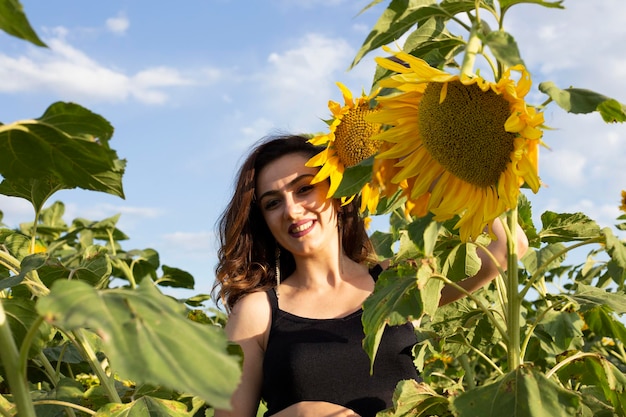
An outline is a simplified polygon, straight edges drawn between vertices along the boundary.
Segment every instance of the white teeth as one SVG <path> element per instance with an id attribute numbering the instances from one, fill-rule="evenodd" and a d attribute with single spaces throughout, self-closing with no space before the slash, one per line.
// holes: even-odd
<path id="1" fill-rule="evenodd" d="M 312 221 L 308 221 L 310 222 L 307 222 L 298 226 L 292 228 L 292 233 L 298 233 L 303 231 L 311 227 L 313 222 Z"/>

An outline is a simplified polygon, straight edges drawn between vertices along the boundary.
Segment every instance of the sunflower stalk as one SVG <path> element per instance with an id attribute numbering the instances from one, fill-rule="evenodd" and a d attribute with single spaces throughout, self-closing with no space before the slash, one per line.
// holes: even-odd
<path id="1" fill-rule="evenodd" d="M 507 314 L 508 349 L 507 353 L 508 357 L 509 370 L 514 370 L 520 365 L 521 361 L 520 315 L 520 310 L 521 306 L 519 288 L 519 275 L 517 251 L 517 224 L 518 208 L 516 206 L 506 214 L 506 225 L 505 229 L 507 238 L 507 260 L 508 266 L 506 275 L 507 277 L 507 304 L 506 308 Z"/>
<path id="2" fill-rule="evenodd" d="M 480 51 L 482 47 L 482 43 L 478 34 L 480 29 L 480 21 L 475 21 L 470 31 L 464 56 L 460 71 L 462 75 L 471 76 L 473 75 L 474 66 L 475 64 L 476 56 Z"/>
<path id="3" fill-rule="evenodd" d="M 84 334 L 83 329 L 78 329 L 73 332 L 76 343 L 82 350 L 91 368 L 97 376 L 101 385 L 104 389 L 110 402 L 121 403 L 121 399 L 115 387 L 114 378 L 106 373 L 99 361 L 93 348 L 87 339 Z"/>
<path id="4" fill-rule="evenodd" d="M 20 355 L 11 330 L 8 321 L 2 302 L 0 302 L 0 350 L 6 374 L 13 398 L 17 408 L 20 417 L 36 417 L 35 410 L 30 395 L 25 369 L 20 363 Z"/>

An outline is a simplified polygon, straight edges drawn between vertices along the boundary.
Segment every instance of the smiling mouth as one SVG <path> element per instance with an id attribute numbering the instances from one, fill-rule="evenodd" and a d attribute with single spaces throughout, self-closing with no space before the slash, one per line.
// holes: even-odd
<path id="1" fill-rule="evenodd" d="M 309 221 L 296 226 L 294 226 L 290 229 L 290 233 L 295 234 L 297 234 L 305 231 L 311 228 L 313 224 L 312 220 Z"/>

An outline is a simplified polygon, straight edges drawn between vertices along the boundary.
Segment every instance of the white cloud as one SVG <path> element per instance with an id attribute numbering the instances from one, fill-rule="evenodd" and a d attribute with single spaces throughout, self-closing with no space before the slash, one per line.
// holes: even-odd
<path id="1" fill-rule="evenodd" d="M 17 227 L 20 223 L 27 222 L 32 222 L 34 218 L 34 210 L 31 204 L 27 201 L 21 198 L 13 197 L 9 197 L 4 195 L 0 195 L 0 212 L 4 213 L 0 222 L 11 228 Z"/>
<path id="2" fill-rule="evenodd" d="M 162 238 L 166 244 L 167 247 L 177 248 L 177 251 L 180 251 L 190 253 L 199 253 L 206 254 L 215 252 L 215 234 L 207 231 L 203 231 L 201 232 L 176 232 L 163 235 Z"/>
<path id="3" fill-rule="evenodd" d="M 144 69 L 135 74 L 126 74 L 122 71 L 104 66 L 70 44 L 65 39 L 68 30 L 57 27 L 54 32 L 55 37 L 45 40 L 50 48 L 43 50 L 30 49 L 26 54 L 16 57 L 0 54 L 0 77 L 3 81 L 0 85 L 0 91 L 9 93 L 50 91 L 58 95 L 59 99 L 76 101 L 89 100 L 111 102 L 118 102 L 133 99 L 146 104 L 163 104 L 168 100 L 167 88 L 194 85 L 196 81 L 185 76 L 177 69 L 163 66 Z M 214 81 L 219 75 L 213 70 L 205 70 L 206 80 Z"/>
<path id="4" fill-rule="evenodd" d="M 329 98 L 341 99 L 341 95 L 334 81 L 346 82 L 345 78 L 353 79 L 359 73 L 347 74 L 346 69 L 355 53 L 354 49 L 343 39 L 327 37 L 319 34 L 309 34 L 296 41 L 292 48 L 283 52 L 274 52 L 268 56 L 268 66 L 257 76 L 264 99 L 263 104 L 272 113 L 272 117 L 284 127 L 293 131 L 300 132 L 310 130 L 319 120 L 328 118 L 330 113 L 327 107 Z"/>
<path id="5" fill-rule="evenodd" d="M 558 152 L 548 152 L 543 157 L 542 168 L 554 178 L 567 185 L 573 186 L 577 185 L 579 186 L 584 185 L 585 179 L 584 169 L 587 165 L 587 160 L 584 155 L 574 150 L 568 149 L 559 149 Z"/>
<path id="6" fill-rule="evenodd" d="M 121 14 L 116 17 L 108 18 L 105 23 L 108 30 L 115 34 L 121 35 L 125 34 L 130 26 L 130 22 L 128 18 L 122 14 Z"/>

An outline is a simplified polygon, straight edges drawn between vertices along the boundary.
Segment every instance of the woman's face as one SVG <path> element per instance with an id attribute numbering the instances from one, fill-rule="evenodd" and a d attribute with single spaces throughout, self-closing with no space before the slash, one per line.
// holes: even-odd
<path id="1" fill-rule="evenodd" d="M 256 195 L 259 206 L 266 222 L 272 234 L 279 244 L 295 256 L 307 256 L 318 255 L 330 250 L 337 250 L 337 212 L 334 200 L 326 198 L 329 186 L 328 181 L 310 184 L 318 169 L 304 166 L 309 157 L 299 154 L 289 154 L 279 158 L 268 165 L 259 172 L 256 184 Z"/>

